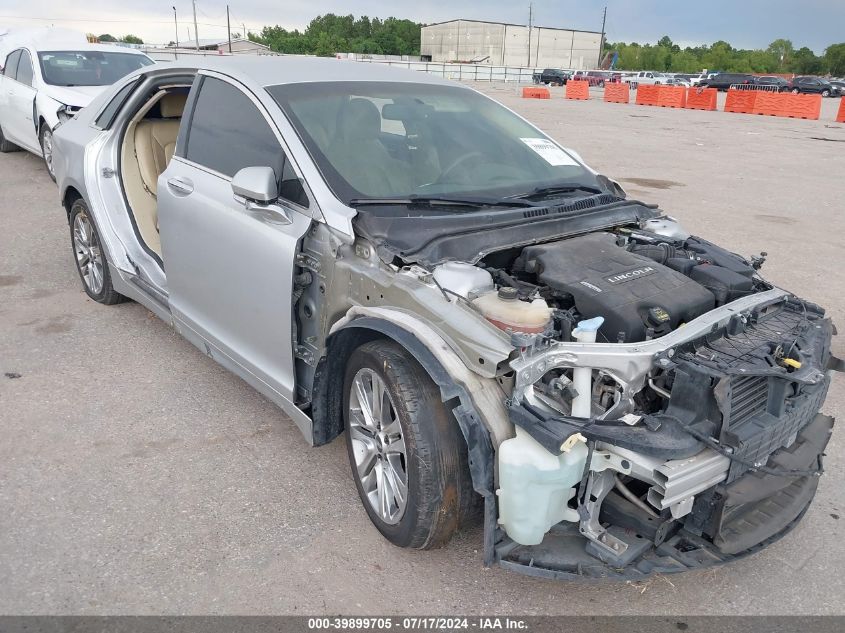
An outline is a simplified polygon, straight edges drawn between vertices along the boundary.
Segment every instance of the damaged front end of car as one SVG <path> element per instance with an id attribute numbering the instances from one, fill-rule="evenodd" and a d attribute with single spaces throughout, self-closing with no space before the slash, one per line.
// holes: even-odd
<path id="1" fill-rule="evenodd" d="M 439 299 L 474 318 L 485 337 L 494 331 L 511 346 L 510 357 L 481 381 L 493 382 L 504 404 L 505 425 L 480 410 L 476 416 L 489 430 L 492 452 L 472 454 L 474 443 L 468 438 L 476 490 L 485 494 L 485 561 L 524 573 L 560 579 L 641 579 L 653 573 L 679 572 L 724 563 L 757 551 L 787 533 L 802 517 L 815 494 L 834 420 L 820 413 L 834 372 L 844 364 L 830 354 L 834 326 L 822 309 L 770 284 L 758 273 L 765 257 L 742 258 L 698 237 L 687 235 L 674 220 L 643 204 L 602 199 L 538 221 L 462 234 L 446 224 L 428 235 L 391 220 L 382 226 L 372 215 L 359 220 L 358 229 L 384 265 L 430 289 L 424 310 L 431 311 Z M 426 320 L 445 340 L 472 339 L 465 323 L 453 333 L 449 316 Z M 481 468 L 495 480 L 486 490 L 477 475 Z M 470 387 L 459 409 L 466 412 L 474 391 Z M 456 413 L 466 436 L 469 424 Z"/>

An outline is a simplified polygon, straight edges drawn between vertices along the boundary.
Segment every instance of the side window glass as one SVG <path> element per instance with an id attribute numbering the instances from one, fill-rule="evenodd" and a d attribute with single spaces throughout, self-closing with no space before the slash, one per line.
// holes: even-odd
<path id="1" fill-rule="evenodd" d="M 117 113 L 137 84 L 137 81 L 132 81 L 118 91 L 118 92 L 102 111 L 95 121 L 96 128 L 104 129 L 110 127 Z"/>
<path id="2" fill-rule="evenodd" d="M 307 206 L 307 201 L 301 184 L 287 163 L 285 156 L 269 124 L 253 102 L 235 86 L 213 77 L 206 77 L 200 89 L 188 130 L 185 157 L 189 160 L 231 178 L 241 168 L 253 166 L 268 166 L 273 168 L 279 180 L 279 189 L 282 196 L 302 206 Z"/>
<path id="3" fill-rule="evenodd" d="M 24 85 L 33 86 L 33 69 L 29 53 L 22 49 L 20 59 L 17 70 L 17 80 Z"/>
<path id="4" fill-rule="evenodd" d="M 6 60 L 6 64 L 4 67 L 4 75 L 14 79 L 16 76 L 18 62 L 21 54 L 21 50 L 17 50 L 8 55 Z"/>

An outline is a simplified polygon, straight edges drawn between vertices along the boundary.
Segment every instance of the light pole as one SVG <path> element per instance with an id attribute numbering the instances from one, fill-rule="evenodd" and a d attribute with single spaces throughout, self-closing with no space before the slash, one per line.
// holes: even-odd
<path id="1" fill-rule="evenodd" d="M 175 43 L 177 49 L 179 46 L 179 42 L 178 25 L 176 7 L 172 6 L 174 17 L 175 32 L 176 38 Z"/>
<path id="2" fill-rule="evenodd" d="M 195 47 L 198 52 L 199 50 L 199 42 L 197 25 L 196 10 L 196 0 L 193 0 L 193 13 L 194 27 Z"/>

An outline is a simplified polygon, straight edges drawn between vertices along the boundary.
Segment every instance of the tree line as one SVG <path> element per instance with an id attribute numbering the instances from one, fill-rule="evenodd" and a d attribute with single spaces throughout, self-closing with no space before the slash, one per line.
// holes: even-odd
<path id="1" fill-rule="evenodd" d="M 248 38 L 266 45 L 273 51 L 292 54 L 309 54 L 321 56 L 333 56 L 339 52 L 348 52 L 393 55 L 410 55 L 415 56 L 420 54 L 420 30 L 423 25 L 409 20 L 391 17 L 383 19 L 362 16 L 356 19 L 353 15 L 340 16 L 331 13 L 314 18 L 303 31 L 297 30 L 288 30 L 280 26 L 264 27 L 259 34 L 249 33 Z"/>
<path id="2" fill-rule="evenodd" d="M 669 36 L 664 36 L 655 45 L 619 42 L 606 44 L 606 50 L 615 50 L 620 54 L 615 68 L 622 70 L 649 70 L 688 73 L 699 72 L 703 69 L 747 73 L 794 73 L 800 75 L 826 75 L 845 76 L 845 43 L 834 44 L 828 47 L 823 55 L 819 56 L 806 46 L 796 49 L 789 39 L 776 39 L 765 49 L 735 49 L 728 42 L 718 41 L 710 45 L 683 48 L 673 43 Z"/>

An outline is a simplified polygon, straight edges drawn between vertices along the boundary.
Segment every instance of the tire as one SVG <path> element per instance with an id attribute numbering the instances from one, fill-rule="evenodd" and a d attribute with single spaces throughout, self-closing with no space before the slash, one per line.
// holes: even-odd
<path id="1" fill-rule="evenodd" d="M 123 302 L 127 298 L 115 291 L 112 285 L 106 257 L 101 245 L 100 237 L 91 217 L 86 203 L 81 199 L 77 199 L 72 205 L 69 218 L 71 245 L 77 270 L 86 293 L 93 300 L 106 305 L 113 305 Z"/>
<path id="2" fill-rule="evenodd" d="M 0 126 L 0 153 L 8 153 L 18 151 L 22 148 L 7 140 L 3 134 L 2 128 Z"/>
<path id="3" fill-rule="evenodd" d="M 53 164 L 53 150 L 52 131 L 45 123 L 41 127 L 39 134 L 39 142 L 42 152 L 42 157 L 45 163 L 45 167 L 51 179 L 55 182 L 56 180 Z"/>
<path id="4" fill-rule="evenodd" d="M 822 91 L 821 96 L 825 98 L 830 97 L 830 91 L 825 89 L 825 90 Z"/>
<path id="5" fill-rule="evenodd" d="M 604 81 L 600 81 L 598 84 L 599 89 L 600 88 L 604 88 L 605 87 L 605 83 Z"/>
<path id="6" fill-rule="evenodd" d="M 794 88 L 791 90 L 792 94 L 799 94 L 800 92 L 801 91 L 797 88 Z"/>
<path id="7" fill-rule="evenodd" d="M 467 448 L 457 422 L 442 401 L 440 391 L 424 369 L 400 346 L 392 341 L 378 340 L 363 344 L 351 354 L 345 373 L 343 405 L 347 450 L 356 487 L 370 520 L 386 539 L 401 548 L 430 549 L 445 545 L 461 525 L 470 521 L 477 511 L 481 497 L 474 492 L 469 474 Z M 369 403 L 374 400 L 381 403 L 380 416 Z M 400 498 L 405 483 L 404 507 Z M 383 397 L 372 398 L 374 394 L 383 393 Z"/>

